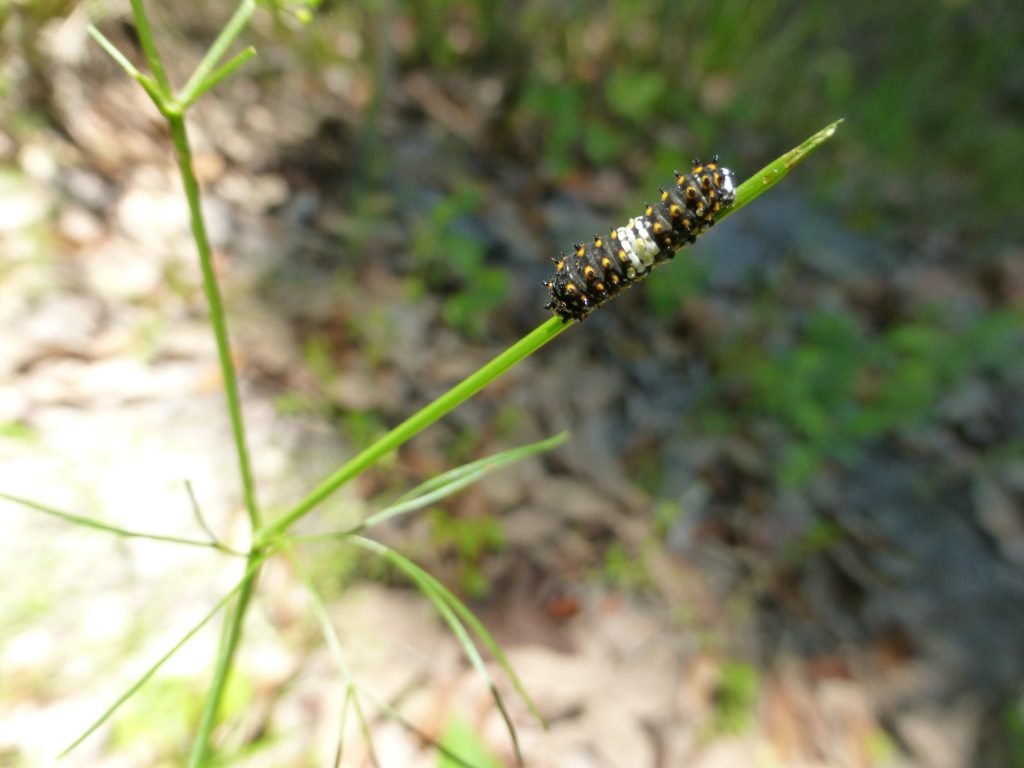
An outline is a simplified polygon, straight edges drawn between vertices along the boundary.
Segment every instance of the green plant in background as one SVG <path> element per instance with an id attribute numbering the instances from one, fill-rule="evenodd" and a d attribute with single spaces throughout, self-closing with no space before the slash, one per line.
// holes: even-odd
<path id="1" fill-rule="evenodd" d="M 1024 699 L 1017 702 L 1006 705 L 1002 713 L 1001 724 L 1004 733 L 1009 765 L 1024 765 Z"/>
<path id="2" fill-rule="evenodd" d="M 713 735 L 738 735 L 748 729 L 754 720 L 761 683 L 760 673 L 754 666 L 736 661 L 728 661 L 722 665 L 714 692 L 714 710 L 711 725 Z"/>
<path id="3" fill-rule="evenodd" d="M 891 763 L 898 764 L 900 749 L 894 739 L 881 727 L 877 726 L 871 728 L 867 736 L 866 749 L 871 765 L 887 765 Z"/>
<path id="4" fill-rule="evenodd" d="M 337 373 L 335 367 L 330 342 L 322 335 L 314 335 L 306 340 L 303 346 L 302 356 L 305 366 L 316 379 L 320 387 L 329 387 L 335 380 Z"/>
<path id="5" fill-rule="evenodd" d="M 1007 374 L 1015 363 L 1014 351 L 1024 338 L 1021 314 L 1010 310 L 976 317 L 957 330 L 946 327 L 942 318 L 922 317 L 872 337 L 849 315 L 817 310 L 806 317 L 795 339 L 766 347 L 759 329 L 727 342 L 716 353 L 722 383 L 709 397 L 730 392 L 728 409 L 714 409 L 699 416 L 709 425 L 731 429 L 744 422 L 767 417 L 782 425 L 788 438 L 779 461 L 782 481 L 793 484 L 805 483 L 829 461 L 847 462 L 856 460 L 867 442 L 897 430 L 914 427 L 927 419 L 941 397 L 974 371 L 989 371 L 996 376 Z M 732 401 L 738 391 L 739 405 Z"/>
<path id="6" fill-rule="evenodd" d="M 460 584 L 467 594 L 479 598 L 489 591 L 490 585 L 481 568 L 481 561 L 489 553 L 500 551 L 504 544 L 504 531 L 500 521 L 492 518 L 466 518 L 454 517 L 441 507 L 430 511 L 429 516 L 431 527 L 431 542 L 437 549 L 454 551 L 458 560 Z"/>
<path id="7" fill-rule="evenodd" d="M 464 768 L 467 764 L 477 768 L 501 768 L 501 761 L 489 751 L 478 735 L 476 730 L 462 717 L 456 716 L 449 720 L 443 732 L 439 746 L 438 768 Z"/>
<path id="8" fill-rule="evenodd" d="M 636 2 L 618 0 L 595 7 L 535 0 L 512 4 L 470 0 L 404 4 L 400 14 L 419 33 L 407 50 L 399 52 L 412 67 L 428 62 L 442 68 L 508 77 L 509 109 L 519 131 L 543 138 L 544 167 L 557 176 L 571 172 L 581 157 L 596 163 L 617 162 L 635 148 L 690 146 L 709 154 L 720 146 L 746 146 L 756 153 L 762 138 L 799 132 L 819 123 L 822 115 L 855 110 L 857 138 L 820 179 L 848 197 L 848 223 L 874 228 L 898 216 L 946 230 L 964 227 L 976 235 L 1005 229 L 1024 196 L 1024 175 L 1005 172 L 1024 165 L 1024 147 L 1014 109 L 1020 97 L 1019 67 L 1021 16 L 1013 3 L 934 2 L 927 0 L 849 6 L 839 15 L 823 4 L 729 0 L 712 3 L 649 2 L 638 15 Z M 984 198 L 985 206 L 963 205 L 962 200 Z"/>
<path id="9" fill-rule="evenodd" d="M 473 185 L 463 185 L 448 197 L 438 202 L 427 217 L 414 226 L 411 251 L 424 291 L 443 295 L 442 315 L 449 326 L 474 338 L 483 338 L 487 329 L 486 320 L 507 295 L 508 279 L 505 271 L 486 265 L 486 247 L 481 237 L 466 230 L 467 216 L 478 213 L 482 204 L 482 195 Z"/>
<path id="10" fill-rule="evenodd" d="M 161 755 L 176 755 L 188 745 L 196 722 L 202 710 L 205 693 L 192 678 L 158 678 L 141 689 L 125 709 L 125 714 L 115 721 L 111 739 L 116 747 L 144 746 L 150 753 Z M 233 719 L 243 714 L 253 699 L 255 691 L 251 679 L 235 674 L 229 683 L 224 698 L 224 716 Z"/>
<path id="11" fill-rule="evenodd" d="M 843 531 L 831 521 L 819 519 L 810 524 L 795 540 L 786 547 L 784 558 L 791 563 L 798 564 L 820 553 L 828 551 L 843 540 Z"/>
<path id="12" fill-rule="evenodd" d="M 654 523 L 654 534 L 660 538 L 665 537 L 671 529 L 675 527 L 679 521 L 683 519 L 687 512 L 685 504 L 682 504 L 674 500 L 662 499 L 657 502 L 653 511 Z"/>
<path id="13" fill-rule="evenodd" d="M 535 716 L 540 718 L 505 656 L 485 627 L 452 592 L 406 557 L 363 534 L 393 518 L 427 508 L 499 468 L 560 444 L 566 437 L 561 435 L 463 465 L 428 481 L 348 529 L 322 534 L 295 535 L 290 529 L 335 492 L 572 325 L 552 317 L 446 393 L 373 442 L 291 506 L 267 519 L 257 499 L 224 309 L 202 213 L 185 116 L 191 105 L 255 54 L 251 47 L 222 63 L 227 52 L 256 9 L 254 0 L 243 0 L 184 87 L 176 92 L 168 79 L 142 0 L 131 1 L 139 42 L 151 73 L 142 73 L 94 27 L 89 30 L 94 38 L 147 93 L 168 124 L 189 207 L 212 329 L 217 349 L 239 469 L 239 481 L 252 534 L 252 547 L 241 553 L 214 539 L 197 508 L 196 513 L 209 538 L 202 539 L 162 536 L 123 529 L 3 493 L 4 499 L 81 526 L 116 535 L 212 549 L 239 562 L 241 578 L 218 602 L 64 751 L 70 752 L 112 716 L 122 703 L 137 695 L 168 659 L 223 609 L 224 622 L 213 675 L 192 741 L 190 766 L 208 765 L 212 759 L 211 735 L 217 720 L 234 712 L 228 686 L 246 617 L 264 561 L 275 554 L 289 558 L 308 583 L 294 549 L 303 541 L 341 541 L 396 568 L 422 592 L 456 637 L 470 663 L 491 690 L 521 763 L 515 728 L 480 653 L 481 645 L 492 655 Z M 776 160 L 738 188 L 734 206 L 722 213 L 720 219 L 743 207 L 786 176 L 791 168 L 833 135 L 838 123 L 834 123 Z M 310 587 L 313 608 L 346 689 L 346 712 L 351 708 L 367 730 L 359 700 L 367 695 L 347 672 L 339 642 L 318 593 Z M 456 544 L 476 554 L 497 541 L 495 530 L 489 525 L 479 530 L 457 525 L 446 529 Z M 433 233 L 447 235 L 443 225 L 450 223 L 463 202 L 439 212 Z M 744 702 L 744 687 L 735 682 L 729 688 L 730 711 Z M 447 244 L 466 249 L 459 257 L 477 266 L 478 253 L 456 239 Z M 319 351 L 313 358 L 324 363 L 321 375 L 331 376 L 330 364 Z M 385 712 L 396 713 L 377 702 Z"/>
<path id="14" fill-rule="evenodd" d="M 531 116 L 539 116 L 540 129 L 545 137 L 544 146 L 544 166 L 557 175 L 562 175 L 574 166 L 572 150 L 582 133 L 583 117 L 582 113 L 583 95 L 579 88 L 571 85 L 544 82 L 535 80 L 529 83 L 522 98 L 523 109 Z"/>
<path id="15" fill-rule="evenodd" d="M 647 304 L 652 312 L 659 318 L 669 318 L 675 315 L 689 298 L 697 294 L 700 288 L 706 284 L 707 267 L 690 259 L 676 259 L 671 263 L 660 269 L 658 281 L 649 281 L 646 286 L 645 293 Z"/>
<path id="16" fill-rule="evenodd" d="M 606 550 L 600 576 L 607 583 L 616 588 L 635 592 L 649 587 L 652 583 L 643 557 L 639 557 L 632 553 L 620 542 L 614 542 Z"/>

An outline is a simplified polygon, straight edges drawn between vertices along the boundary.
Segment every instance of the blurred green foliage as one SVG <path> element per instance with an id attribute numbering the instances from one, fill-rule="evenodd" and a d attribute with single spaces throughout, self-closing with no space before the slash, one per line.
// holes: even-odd
<path id="1" fill-rule="evenodd" d="M 494 756 L 483 742 L 475 729 L 462 716 L 455 716 L 447 723 L 440 740 L 441 746 L 455 757 L 450 757 L 443 751 L 439 751 L 437 764 L 438 768 L 462 768 L 468 764 L 476 768 L 500 768 L 502 762 Z"/>
<path id="2" fill-rule="evenodd" d="M 900 750 L 895 740 L 881 727 L 876 727 L 871 728 L 867 736 L 867 755 L 871 765 L 883 766 L 899 764 Z"/>
<path id="3" fill-rule="evenodd" d="M 623 543 L 615 541 L 606 550 L 601 570 L 599 575 L 604 582 L 615 588 L 635 592 L 640 591 L 651 586 L 652 582 L 646 567 L 645 559 L 642 554 L 633 554 Z"/>
<path id="4" fill-rule="evenodd" d="M 1024 342 L 1024 323 L 1019 313 L 1006 311 L 977 316 L 958 328 L 949 328 L 946 317 L 922 317 L 876 334 L 869 333 L 851 315 L 815 310 L 802 319 L 794 334 L 780 340 L 766 339 L 764 328 L 781 329 L 785 324 L 782 319 L 737 334 L 712 351 L 719 369 L 709 406 L 700 416 L 708 426 L 731 431 L 766 417 L 783 427 L 787 438 L 780 457 L 780 477 L 793 485 L 806 481 L 827 462 L 855 460 L 867 441 L 900 429 L 917 426 L 932 418 L 938 401 L 966 377 L 975 373 L 1006 374 L 1019 362 L 1016 352 Z"/>
<path id="5" fill-rule="evenodd" d="M 463 185 L 450 195 L 437 202 L 428 215 L 415 224 L 411 242 L 411 250 L 417 275 L 416 291 L 426 290 L 443 296 L 442 315 L 448 325 L 474 338 L 484 338 L 490 326 L 489 320 L 494 310 L 504 299 L 507 293 L 508 271 L 486 265 L 486 244 L 480 235 L 471 230 L 469 216 L 480 209 L 482 198 L 478 189 L 471 185 Z"/>
<path id="6" fill-rule="evenodd" d="M 202 709 L 205 692 L 191 679 L 168 677 L 157 677 L 134 693 L 131 703 L 120 717 L 114 719 L 111 740 L 115 751 L 122 750 L 126 752 L 143 749 L 156 761 L 155 765 L 171 765 L 189 743 Z M 252 706 L 254 691 L 252 681 L 240 670 L 235 670 L 228 684 L 224 700 L 225 716 L 238 716 Z"/>
<path id="7" fill-rule="evenodd" d="M 452 552 L 457 558 L 460 586 L 469 595 L 476 597 L 486 594 L 491 586 L 480 565 L 487 554 L 498 551 L 504 546 L 504 531 L 500 520 L 490 517 L 457 517 L 439 507 L 431 510 L 429 514 L 432 547 L 433 551 Z"/>
<path id="8" fill-rule="evenodd" d="M 795 565 L 802 565 L 805 560 L 818 554 L 827 551 L 842 541 L 842 530 L 830 520 L 818 519 L 809 524 L 805 531 L 787 546 L 785 553 L 785 559 Z"/>
<path id="9" fill-rule="evenodd" d="M 398 55 L 404 65 L 500 76 L 509 86 L 503 126 L 534 139 L 545 166 L 555 173 L 572 172 L 580 162 L 617 163 L 636 147 L 649 155 L 664 147 L 685 158 L 693 152 L 721 151 L 748 170 L 793 139 L 840 115 L 847 117 L 843 151 L 829 172 L 818 170 L 818 178 L 844 191 L 854 218 L 864 223 L 883 221 L 887 215 L 917 212 L 919 223 L 980 231 L 1014 209 L 1024 195 L 1024 177 L 1006 170 L 1024 165 L 1024 143 L 1017 140 L 1016 121 L 1024 95 L 1024 79 L 1018 66 L 1024 22 L 1019 5 L 1009 0 L 988 2 L 913 0 L 904 3 L 834 6 L 783 0 L 725 0 L 710 4 L 630 1 L 496 4 L 480 0 L 424 0 L 391 5 L 387 19 L 374 0 L 363 0 L 367 22 L 401 27 L 412 34 Z"/>
<path id="10" fill-rule="evenodd" d="M 203 692 L 196 689 L 193 682 L 185 679 L 156 679 L 138 691 L 131 707 L 127 708 L 123 716 L 115 720 L 112 741 L 117 748 L 127 750 L 138 744 L 145 744 L 157 754 L 169 755 L 178 753 L 189 741 L 195 723 L 198 719 L 202 708 Z"/>
<path id="11" fill-rule="evenodd" d="M 1024 699 L 1016 703 L 1006 706 L 1002 713 L 1001 724 L 1004 734 L 1007 753 L 1007 765 L 1019 766 L 1024 764 Z"/>
<path id="12" fill-rule="evenodd" d="M 648 306 L 657 318 L 666 319 L 676 314 L 681 306 L 685 305 L 688 299 L 696 295 L 704 289 L 707 270 L 705 265 L 694 260 L 683 257 L 678 257 L 668 264 L 659 268 L 656 279 L 647 280 L 642 284 Z"/>
<path id="13" fill-rule="evenodd" d="M 742 733 L 750 727 L 754 720 L 761 683 L 759 670 L 750 664 L 734 661 L 728 661 L 722 665 L 714 692 L 714 712 L 711 725 L 711 735 L 733 735 Z"/>

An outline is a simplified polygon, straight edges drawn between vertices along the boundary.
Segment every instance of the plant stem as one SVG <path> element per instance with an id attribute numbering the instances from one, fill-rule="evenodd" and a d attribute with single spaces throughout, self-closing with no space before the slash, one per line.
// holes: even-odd
<path id="1" fill-rule="evenodd" d="M 346 483 L 372 465 L 384 455 L 407 441 L 421 430 L 438 420 L 510 368 L 554 338 L 569 326 L 560 319 L 553 317 L 428 405 L 384 435 L 329 476 L 304 498 L 257 535 L 257 544 L 264 544 L 285 531 L 296 521 Z"/>
<path id="2" fill-rule="evenodd" d="M 254 549 L 248 556 L 247 567 L 248 574 L 224 622 L 218 650 L 217 661 L 213 679 L 205 701 L 204 707 L 188 764 L 190 768 L 200 768 L 207 764 L 211 736 L 233 664 L 234 656 L 241 638 L 244 619 L 258 580 L 261 559 L 265 556 L 262 550 Z"/>
<path id="3" fill-rule="evenodd" d="M 173 92 L 153 37 L 152 33 L 142 0 L 131 0 L 132 9 L 136 24 L 136 30 L 146 58 L 161 93 L 164 97 L 168 97 Z"/>
<path id="4" fill-rule="evenodd" d="M 260 520 L 247 444 L 236 375 L 232 359 L 225 312 L 213 264 L 212 254 L 202 214 L 198 181 L 193 172 L 190 146 L 183 115 L 179 113 L 166 113 L 190 211 L 191 224 L 203 275 L 203 284 L 217 347 L 232 430 L 239 466 L 245 504 L 253 531 L 259 530 Z M 259 570 L 258 564 L 264 555 L 262 549 L 254 546 L 248 556 L 248 565 L 251 569 L 224 623 L 218 653 L 217 663 L 190 758 L 190 767 L 206 765 L 212 731 L 241 636 L 244 619 L 257 581 Z"/>
<path id="5" fill-rule="evenodd" d="M 259 530 L 260 514 L 256 499 L 237 382 L 228 335 L 226 316 L 213 264 L 212 254 L 202 214 L 198 181 L 193 173 L 191 153 L 184 117 L 178 113 L 167 116 L 190 211 L 191 225 L 201 265 L 204 289 L 216 342 L 233 436 L 237 454 L 245 505 L 253 531 Z"/>

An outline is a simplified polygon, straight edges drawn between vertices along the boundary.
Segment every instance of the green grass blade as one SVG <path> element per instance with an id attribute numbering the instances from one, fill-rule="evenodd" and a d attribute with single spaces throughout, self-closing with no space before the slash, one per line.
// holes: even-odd
<path id="1" fill-rule="evenodd" d="M 370 760 L 374 768 L 380 768 L 381 765 L 376 753 L 369 725 L 362 707 L 357 691 L 353 687 L 352 692 L 352 702 L 360 727 L 361 732 L 369 754 Z"/>
<path id="2" fill-rule="evenodd" d="M 247 24 L 256 9 L 254 0 L 242 0 L 232 17 L 207 52 L 179 95 L 179 101 L 183 106 L 193 103 L 200 93 L 212 86 L 211 75 L 231 45 Z M 243 62 L 239 61 L 234 66 Z"/>
<path id="3" fill-rule="evenodd" d="M 348 687 L 346 690 L 341 713 L 339 720 L 339 733 L 338 742 L 335 751 L 334 768 L 340 768 L 344 753 L 344 735 L 347 724 L 348 712 L 354 692 L 353 687 Z"/>
<path id="4" fill-rule="evenodd" d="M 422 578 L 435 590 L 473 631 L 500 665 L 538 723 L 546 728 L 547 724 L 543 719 L 538 710 L 502 649 L 480 620 L 474 615 L 470 609 L 439 581 L 429 573 L 421 569 Z"/>
<path id="5" fill-rule="evenodd" d="M 387 702 L 372 699 L 372 697 L 367 696 L 383 713 L 401 725 L 425 743 L 429 744 L 439 753 L 449 760 L 464 768 L 479 768 L 454 752 L 444 744 L 429 734 L 420 729 L 410 722 L 393 706 Z"/>
<path id="6" fill-rule="evenodd" d="M 121 537 L 144 539 L 212 549 L 236 556 L 245 556 L 240 553 L 213 541 L 202 541 L 166 535 L 145 533 L 122 528 L 104 523 L 97 520 L 59 510 L 37 502 L 2 492 L 0 492 L 0 498 L 61 519 L 74 524 L 114 534 Z"/>
<path id="7" fill-rule="evenodd" d="M 196 497 L 192 486 L 190 480 L 184 480 L 185 489 L 190 501 L 190 506 L 197 524 L 206 534 L 210 540 L 219 548 L 225 549 L 227 548 L 219 539 L 215 534 L 207 522 Z"/>
<path id="8" fill-rule="evenodd" d="M 422 483 L 404 494 L 394 504 L 402 504 L 443 487 L 465 475 L 479 474 L 481 470 L 485 472 L 504 465 L 513 463 L 529 456 L 552 449 L 561 445 L 568 439 L 568 432 L 562 432 L 554 436 L 488 456 L 445 472 Z"/>
<path id="9" fill-rule="evenodd" d="M 221 610 L 242 587 L 251 575 L 259 566 L 262 561 L 253 563 L 239 582 L 215 604 L 216 605 L 133 684 L 95 721 L 65 749 L 58 756 L 62 758 L 73 750 L 113 715 L 116 710 L 150 679 L 162 666 Z"/>
<path id="10" fill-rule="evenodd" d="M 160 93 L 160 99 L 157 103 L 163 113 L 172 97 L 172 89 L 153 36 L 151 26 L 142 0 L 131 0 L 131 4 L 139 43 L 144 53 L 151 70 L 154 81 L 154 92 Z"/>
<path id="11" fill-rule="evenodd" d="M 204 94 L 230 75 L 243 64 L 257 54 L 255 48 L 249 46 L 210 74 L 200 83 L 195 91 L 188 92 L 187 97 L 181 100 L 181 109 L 187 109 Z"/>
<path id="12" fill-rule="evenodd" d="M 468 768 L 474 767 L 431 736 L 423 732 L 410 723 L 390 704 L 377 698 L 359 687 L 344 657 L 339 639 L 327 612 L 323 599 L 312 584 L 290 547 L 281 548 L 299 575 L 310 596 L 314 612 L 330 651 L 346 682 L 346 693 L 339 725 L 339 738 L 335 753 L 334 767 L 340 766 L 344 748 L 344 735 L 349 707 L 354 707 L 364 741 L 367 747 L 371 763 L 375 766 L 379 766 L 371 733 L 360 702 L 360 693 L 382 712 L 414 733 L 417 737 L 430 744 L 441 753 L 453 761 Z"/>
<path id="13" fill-rule="evenodd" d="M 474 669 L 488 687 L 508 730 L 516 756 L 518 766 L 523 764 L 517 733 L 500 694 L 482 659 L 476 646 L 450 602 L 458 600 L 435 579 L 420 567 L 394 550 L 375 541 L 361 537 L 353 537 L 351 541 L 373 553 L 383 557 L 405 574 L 430 601 L 452 631 Z"/>
<path id="14" fill-rule="evenodd" d="M 360 529 L 364 530 L 400 515 L 428 506 L 459 491 L 495 470 L 542 452 L 554 449 L 568 440 L 568 433 L 564 432 L 549 438 L 495 454 L 448 471 L 426 481 L 405 494 L 393 504 L 369 517 L 361 524 Z"/>
<path id="15" fill-rule="evenodd" d="M 134 79 L 138 81 L 142 80 L 145 76 L 120 51 L 98 28 L 90 23 L 87 28 L 87 32 L 104 51 Z"/>
<path id="16" fill-rule="evenodd" d="M 345 699 L 339 726 L 339 737 L 335 755 L 335 766 L 339 766 L 342 758 L 344 746 L 344 735 L 350 703 L 354 708 L 371 762 L 375 766 L 379 766 L 372 737 L 359 700 L 359 695 L 354 676 L 344 656 L 340 640 L 330 619 L 324 602 L 290 545 L 285 545 L 281 550 L 292 565 L 306 589 L 311 601 L 313 612 L 332 657 L 340 670 L 346 689 Z"/>

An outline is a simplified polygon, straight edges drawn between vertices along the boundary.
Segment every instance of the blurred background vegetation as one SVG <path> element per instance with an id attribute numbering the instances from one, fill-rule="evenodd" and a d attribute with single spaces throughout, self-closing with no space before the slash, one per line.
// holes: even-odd
<path id="1" fill-rule="evenodd" d="M 573 375 L 620 375 L 609 457 L 654 503 L 652 537 L 671 548 L 687 550 L 687 520 L 697 519 L 702 534 L 736 549 L 768 637 L 788 636 L 772 622 L 793 622 L 808 654 L 837 644 L 821 601 L 854 613 L 873 603 L 869 587 L 847 574 L 850 558 L 894 581 L 941 603 L 951 599 L 929 576 L 958 553 L 958 533 L 891 571 L 864 552 L 909 547 L 928 528 L 966 519 L 983 549 L 967 568 L 1024 568 L 1001 549 L 1001 535 L 1023 537 L 1018 505 L 1024 501 L 1024 345 L 1024 10 L 1017 1 L 949 0 L 835 4 L 771 0 L 504 3 L 463 0 L 331 0 L 268 6 L 248 36 L 261 55 L 195 112 L 204 145 L 231 167 L 285 179 L 289 193 L 259 211 L 297 234 L 253 292 L 288 317 L 308 375 L 301 387 L 291 380 L 276 393 L 279 410 L 324 417 L 359 444 L 396 419 L 422 391 L 394 408 L 353 407 L 336 393 L 354 359 L 376 371 L 392 367 L 397 306 L 437 308 L 417 316 L 440 351 L 498 349 L 540 322 L 548 257 L 631 213 L 693 155 L 718 153 L 740 180 L 838 116 L 846 119 L 838 137 L 786 182 L 695 248 L 559 341 L 561 388 L 576 389 Z M 55 0 L 0 0 L 2 161 L 13 170 L 20 148 L 48 130 L 79 146 L 83 158 L 116 184 L 133 162 L 129 143 L 117 146 L 118 101 L 97 86 L 120 76 L 97 52 L 62 49 L 55 22 L 91 18 L 132 51 L 131 20 L 103 6 Z M 496 572 L 481 565 L 507 544 L 492 518 L 438 510 L 427 516 L 427 545 L 447 554 L 453 579 L 474 596 L 489 594 Z M 153 4 L 163 46 L 174 50 L 179 84 L 231 12 L 225 3 Z M 1007 664 L 994 683 L 970 672 L 968 686 L 993 690 L 995 734 L 977 753 L 994 765 L 1021 765 L 1020 662 Z M 470 459 L 528 419 L 516 401 L 469 413 L 443 441 L 446 462 Z M 607 584 L 641 590 L 652 584 L 638 551 L 593 534 Z M 561 389 L 542 395 L 557 415 L 535 420 L 544 427 L 583 423 L 590 406 Z M 991 528 L 975 491 L 983 474 L 1010 503 L 1010 528 Z M 986 627 L 1010 644 L 1024 637 L 1024 619 L 1014 607 Z M 844 639 L 892 638 L 892 609 Z M 710 458 L 682 457 L 673 445 L 733 441 Z M 401 298 L 374 303 L 382 272 L 399 281 Z M 89 133 L 85 119 L 95 111 L 109 118 L 106 145 Z M 745 709 L 758 677 L 746 673 L 729 707 Z M 924 621 L 897 633 L 919 651 Z M 792 606 L 803 589 L 814 593 L 812 616 Z M 966 652 L 983 663 L 991 649 L 969 640 Z M 68 96 L 68 77 L 79 78 L 84 95 Z M 996 605 L 1016 592 L 991 592 Z M 687 492 L 699 477 L 700 502 Z"/>

